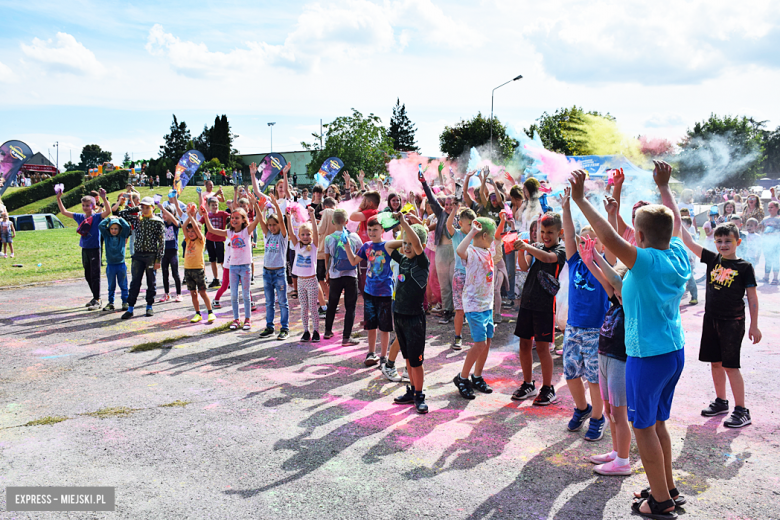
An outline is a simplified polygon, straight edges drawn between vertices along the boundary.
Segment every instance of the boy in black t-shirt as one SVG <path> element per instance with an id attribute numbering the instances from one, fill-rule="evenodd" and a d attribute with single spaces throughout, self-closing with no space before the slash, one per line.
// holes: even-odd
<path id="1" fill-rule="evenodd" d="M 523 373 L 524 383 L 512 394 L 512 399 L 521 400 L 536 396 L 533 404 L 543 406 L 551 404 L 558 401 L 552 384 L 553 362 L 549 347 L 550 342 L 554 341 L 555 296 L 559 286 L 558 277 L 562 268 L 566 262 L 566 253 L 564 245 L 559 243 L 559 237 L 562 226 L 562 220 L 559 214 L 545 214 L 540 221 L 540 236 L 543 242 L 539 248 L 518 239 L 514 244 L 515 249 L 523 251 L 518 257 L 518 264 L 523 271 L 529 272 L 523 289 L 517 323 L 514 335 L 520 338 L 520 349 L 519 354 Z M 541 365 L 543 382 L 542 389 L 538 392 L 532 379 L 533 353 L 533 343 L 535 339 L 537 347 L 536 351 Z"/>
<path id="2" fill-rule="evenodd" d="M 735 408 L 730 418 L 724 422 L 724 427 L 739 428 L 751 424 L 749 410 L 745 408 L 744 383 L 740 370 L 740 350 L 745 331 L 745 308 L 743 297 L 747 294 L 751 323 L 748 334 L 755 345 L 763 337 L 757 325 L 758 313 L 758 303 L 753 265 L 737 257 L 736 252 L 741 241 L 738 228 L 731 222 L 718 225 L 714 232 L 715 245 L 717 254 L 705 249 L 683 228 L 683 238 L 686 246 L 707 265 L 706 290 L 706 301 L 699 357 L 700 361 L 710 362 L 717 399 L 701 412 L 703 416 L 714 416 L 728 413 L 729 405 L 726 395 L 726 378 L 728 378 L 735 401 Z"/>
<path id="3" fill-rule="evenodd" d="M 402 246 L 400 250 L 389 247 L 394 242 L 387 242 L 385 246 L 391 253 L 391 259 L 400 264 L 395 284 L 394 318 L 396 335 L 401 352 L 406 361 L 408 375 L 411 383 L 404 395 L 394 399 L 395 404 L 414 404 L 417 412 L 421 414 L 427 413 L 428 409 L 423 392 L 424 374 L 423 367 L 426 332 L 426 324 L 423 298 L 426 290 L 429 273 L 429 260 L 424 254 L 424 245 L 427 240 L 427 230 L 420 224 L 410 225 L 402 213 L 397 213 L 393 216 L 399 221 L 403 230 Z"/>

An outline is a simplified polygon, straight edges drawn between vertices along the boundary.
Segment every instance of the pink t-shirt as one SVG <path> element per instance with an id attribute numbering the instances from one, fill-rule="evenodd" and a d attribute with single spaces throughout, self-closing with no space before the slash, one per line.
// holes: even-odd
<path id="1" fill-rule="evenodd" d="M 231 251 L 231 266 L 248 265 L 252 264 L 252 259 L 251 238 L 248 233 L 246 227 L 243 230 L 237 233 L 229 229 L 227 231 L 227 237 Z"/>
<path id="2" fill-rule="evenodd" d="M 317 259 L 317 247 L 313 244 L 305 245 L 299 242 L 294 248 L 295 258 L 293 263 L 292 274 L 299 277 L 310 277 L 316 275 Z M 308 250 L 306 248 L 310 246 Z"/>

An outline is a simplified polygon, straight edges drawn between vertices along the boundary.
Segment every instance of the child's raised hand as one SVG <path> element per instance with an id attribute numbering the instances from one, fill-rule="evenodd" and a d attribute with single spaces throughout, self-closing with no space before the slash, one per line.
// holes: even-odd
<path id="1" fill-rule="evenodd" d="M 363 170 L 359 170 L 358 179 L 360 180 L 364 180 L 365 178 L 365 174 Z"/>
<path id="2" fill-rule="evenodd" d="M 587 264 L 592 263 L 594 259 L 593 254 L 595 244 L 595 240 L 593 240 L 587 237 L 583 237 L 583 240 L 580 245 L 579 249 L 582 260 Z"/>
<path id="3" fill-rule="evenodd" d="M 287 163 L 282 170 L 282 173 L 285 177 L 291 168 L 291 163 Z"/>
<path id="4" fill-rule="evenodd" d="M 661 187 L 668 186 L 671 175 L 672 168 L 669 164 L 664 161 L 657 161 L 653 160 L 655 167 L 653 173 L 653 177 L 656 184 L 659 188 Z"/>
<path id="5" fill-rule="evenodd" d="M 479 221 L 475 220 L 472 223 L 472 230 L 481 231 L 482 229 L 482 225 Z"/>
<path id="6" fill-rule="evenodd" d="M 562 194 L 559 197 L 559 202 L 564 210 L 569 210 L 570 206 L 571 194 L 571 187 L 565 187 Z"/>
<path id="7" fill-rule="evenodd" d="M 314 207 L 310 206 L 307 209 L 307 210 L 309 214 L 313 221 L 314 214 L 315 216 L 315 211 Z"/>
<path id="8" fill-rule="evenodd" d="M 576 202 L 580 201 L 584 199 L 584 193 L 585 181 L 588 174 L 583 170 L 575 170 L 571 175 L 569 181 L 571 185 L 571 198 Z"/>
<path id="9" fill-rule="evenodd" d="M 272 202 L 273 203 L 277 203 L 277 199 L 274 193 L 271 191 L 270 193 L 269 191 L 268 197 Z"/>
<path id="10" fill-rule="evenodd" d="M 257 173 L 258 169 L 257 164 L 254 162 L 250 164 L 249 168 L 250 174 L 254 176 Z"/>
<path id="11" fill-rule="evenodd" d="M 106 191 L 103 187 L 99 188 L 98 192 L 101 198 L 105 197 L 106 195 Z"/>
<path id="12" fill-rule="evenodd" d="M 615 188 L 622 186 L 623 183 L 625 179 L 625 175 L 622 167 L 613 171 L 613 182 L 615 186 Z"/>
<path id="13" fill-rule="evenodd" d="M 611 196 L 607 195 L 603 201 L 605 209 L 608 215 L 612 215 L 617 212 L 618 208 L 618 204 L 616 200 Z"/>

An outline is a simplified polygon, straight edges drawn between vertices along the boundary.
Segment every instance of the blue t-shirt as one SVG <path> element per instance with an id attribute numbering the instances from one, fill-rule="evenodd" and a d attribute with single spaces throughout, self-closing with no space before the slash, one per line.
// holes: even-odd
<path id="1" fill-rule="evenodd" d="M 390 256 L 385 249 L 385 242 L 376 243 L 370 242 L 366 242 L 362 246 L 357 255 L 367 261 L 367 266 L 365 286 L 365 292 L 372 296 L 383 297 L 390 297 L 393 293 L 393 284 L 392 269 L 390 263 Z"/>
<path id="2" fill-rule="evenodd" d="M 567 262 L 569 270 L 568 314 L 567 325 L 580 328 L 600 328 L 603 324 L 606 313 L 609 308 L 609 298 L 598 279 L 592 274 L 580 257 L 580 253 L 576 252 Z"/>
<path id="3" fill-rule="evenodd" d="M 89 249 L 100 248 L 100 238 L 99 225 L 102 220 L 102 214 L 96 212 L 92 214 L 92 220 L 90 232 L 87 236 L 81 236 L 79 244 L 81 248 Z M 79 225 L 88 218 L 82 213 L 74 213 L 73 218 L 78 225 Z"/>
<path id="4" fill-rule="evenodd" d="M 684 333 L 681 323 L 679 307 L 691 270 L 687 251 L 681 239 L 673 237 L 667 250 L 637 248 L 636 262 L 624 279 L 622 291 L 625 320 L 625 332 L 626 354 L 631 357 L 652 357 L 679 350 L 684 347 Z"/>
<path id="5" fill-rule="evenodd" d="M 455 271 L 464 275 L 465 277 L 466 270 L 461 258 L 457 253 L 457 249 L 462 241 L 466 236 L 460 229 L 456 229 L 455 233 L 452 237 L 452 246 L 455 253 Z"/>
<path id="6" fill-rule="evenodd" d="M 167 250 L 171 249 L 178 250 L 178 238 L 179 226 L 172 225 L 167 221 L 165 221 L 165 233 L 164 237 L 165 241 L 165 249 Z"/>

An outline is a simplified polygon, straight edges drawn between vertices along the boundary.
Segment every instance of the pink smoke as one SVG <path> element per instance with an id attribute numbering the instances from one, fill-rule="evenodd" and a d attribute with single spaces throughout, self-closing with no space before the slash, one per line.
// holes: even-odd
<path id="1" fill-rule="evenodd" d="M 642 154 L 650 156 L 659 156 L 673 153 L 674 149 L 674 145 L 669 140 L 660 138 L 649 138 L 645 136 L 640 136 L 639 141 L 641 152 Z"/>
<path id="2" fill-rule="evenodd" d="M 577 160 L 569 159 L 564 155 L 541 148 L 533 148 L 526 145 L 525 147 L 529 155 L 541 163 L 537 165 L 540 172 L 547 175 L 549 184 L 554 185 L 566 184 L 572 171 L 582 168 L 581 165 Z"/>
<path id="3" fill-rule="evenodd" d="M 424 174 L 426 180 L 429 184 L 438 183 L 439 174 L 438 169 L 439 164 L 443 163 L 442 177 L 448 184 L 450 180 L 449 168 L 451 167 L 455 170 L 455 164 L 450 162 L 445 159 L 440 160 L 436 159 L 430 160 L 426 157 L 421 156 L 415 153 L 409 153 L 406 158 L 391 160 L 388 166 L 388 170 L 390 178 L 390 183 L 395 191 L 407 193 L 411 191 L 418 193 L 423 189 L 418 179 L 418 165 L 422 164 L 423 169 L 427 169 Z"/>

